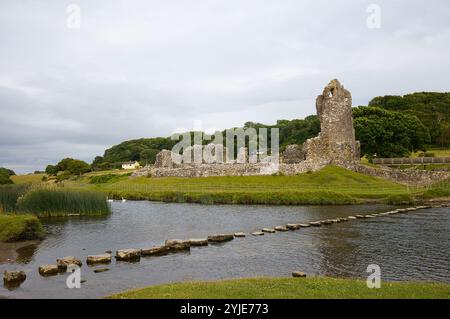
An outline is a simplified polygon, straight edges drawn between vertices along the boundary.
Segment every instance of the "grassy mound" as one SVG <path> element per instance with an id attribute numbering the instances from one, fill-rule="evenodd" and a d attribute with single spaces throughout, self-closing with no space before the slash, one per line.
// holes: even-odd
<path id="1" fill-rule="evenodd" d="M 365 281 L 360 280 L 314 277 L 315 278 L 261 278 L 228 280 L 213 282 L 191 282 L 170 284 L 129 291 L 111 296 L 110 298 L 155 299 L 317 299 L 321 298 L 330 299 L 383 299 L 436 298 L 449 299 L 450 285 L 438 283 L 392 282 L 382 282 L 381 289 L 368 289 Z"/>
<path id="2" fill-rule="evenodd" d="M 25 240 L 41 239 L 45 236 L 45 232 L 39 220 L 36 216 L 30 215 L 18 215 L 0 214 L 0 241 L 5 242 L 12 242 L 16 241 Z"/>
<path id="3" fill-rule="evenodd" d="M 318 172 L 301 174 L 294 176 L 234 176 L 195 178 L 130 178 L 126 176 L 110 178 L 108 176 L 104 178 L 96 177 L 103 182 L 95 185 L 89 183 L 89 179 L 78 181 L 68 182 L 65 186 L 73 188 L 85 188 L 99 190 L 111 197 L 172 202 L 190 202 L 208 204 L 268 204 L 272 205 L 331 204 L 352 204 L 375 199 L 384 199 L 392 195 L 404 195 L 408 193 L 407 187 L 386 180 L 353 172 L 339 167 L 327 167 Z"/>

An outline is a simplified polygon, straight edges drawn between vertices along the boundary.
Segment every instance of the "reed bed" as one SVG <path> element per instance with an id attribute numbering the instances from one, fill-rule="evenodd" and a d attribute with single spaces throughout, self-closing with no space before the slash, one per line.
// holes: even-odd
<path id="1" fill-rule="evenodd" d="M 42 217 L 65 216 L 71 215 L 90 216 L 99 216 L 106 215 L 110 212 L 110 208 L 103 193 L 97 192 L 86 191 L 68 190 L 52 188 L 48 188 L 46 189 L 38 189 L 29 192 L 18 201 L 17 206 L 17 210 L 21 213 L 30 213 Z"/>
<path id="2" fill-rule="evenodd" d="M 14 185 L 0 185 L 0 212 L 16 212 L 16 204 L 19 198 L 25 194 L 30 188 L 28 184 L 22 184 L 18 185 L 12 184 Z"/>

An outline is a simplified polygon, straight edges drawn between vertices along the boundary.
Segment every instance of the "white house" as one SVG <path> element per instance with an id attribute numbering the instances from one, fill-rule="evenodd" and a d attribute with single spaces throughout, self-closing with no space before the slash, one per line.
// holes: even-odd
<path id="1" fill-rule="evenodd" d="M 127 162 L 122 164 L 122 169 L 129 170 L 133 169 L 137 169 L 140 165 L 139 162 L 135 161 L 133 162 Z"/>

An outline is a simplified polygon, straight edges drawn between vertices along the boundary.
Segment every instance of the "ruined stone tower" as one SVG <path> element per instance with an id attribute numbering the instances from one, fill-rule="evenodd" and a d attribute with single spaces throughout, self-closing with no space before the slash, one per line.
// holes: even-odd
<path id="1" fill-rule="evenodd" d="M 312 161 L 320 165 L 327 164 L 346 165 L 359 160 L 359 143 L 355 139 L 355 133 L 353 125 L 352 106 L 352 98 L 350 92 L 344 88 L 338 80 L 334 78 L 324 89 L 322 95 L 319 95 L 316 100 L 316 107 L 321 126 L 321 131 L 318 137 L 306 141 L 303 149 L 306 155 L 306 160 L 310 162 Z"/>

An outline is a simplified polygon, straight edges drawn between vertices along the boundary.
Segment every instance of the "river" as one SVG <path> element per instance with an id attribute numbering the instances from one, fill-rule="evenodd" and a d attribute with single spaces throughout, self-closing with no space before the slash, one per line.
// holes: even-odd
<path id="1" fill-rule="evenodd" d="M 86 256 L 128 248 L 144 248 L 162 244 L 167 239 L 184 239 L 205 237 L 210 234 L 242 231 L 248 233 L 267 227 L 361 214 L 388 211 L 394 207 L 383 205 L 330 206 L 267 206 L 174 204 L 142 201 L 112 202 L 112 215 L 102 218 L 44 219 L 44 225 L 48 232 L 47 239 L 39 243 L 22 244 L 15 247 L 16 255 L 3 254 L 4 258 L 0 260 L 0 270 L 25 270 L 28 279 L 18 288 L 9 290 L 0 286 L 0 297 L 13 298 L 96 298 L 134 288 L 165 283 L 192 280 L 212 280 L 230 278 L 268 276 L 289 277 L 292 271 L 299 270 L 311 275 L 366 278 L 369 263 L 381 266 L 382 280 L 405 280 L 450 282 L 450 208 L 436 208 L 389 216 L 357 220 L 326 226 L 310 228 L 255 237 L 237 238 L 225 244 L 193 247 L 189 253 L 170 254 L 166 256 L 143 258 L 138 263 L 116 262 L 105 266 L 89 267 L 85 265 Z M 43 278 L 38 273 L 38 265 L 55 263 L 56 258 L 70 255 L 81 258 L 83 262 L 82 277 L 85 281 L 80 289 L 69 289 L 66 285 L 67 274 Z M 106 267 L 111 270 L 101 273 L 94 273 L 92 269 Z"/>

